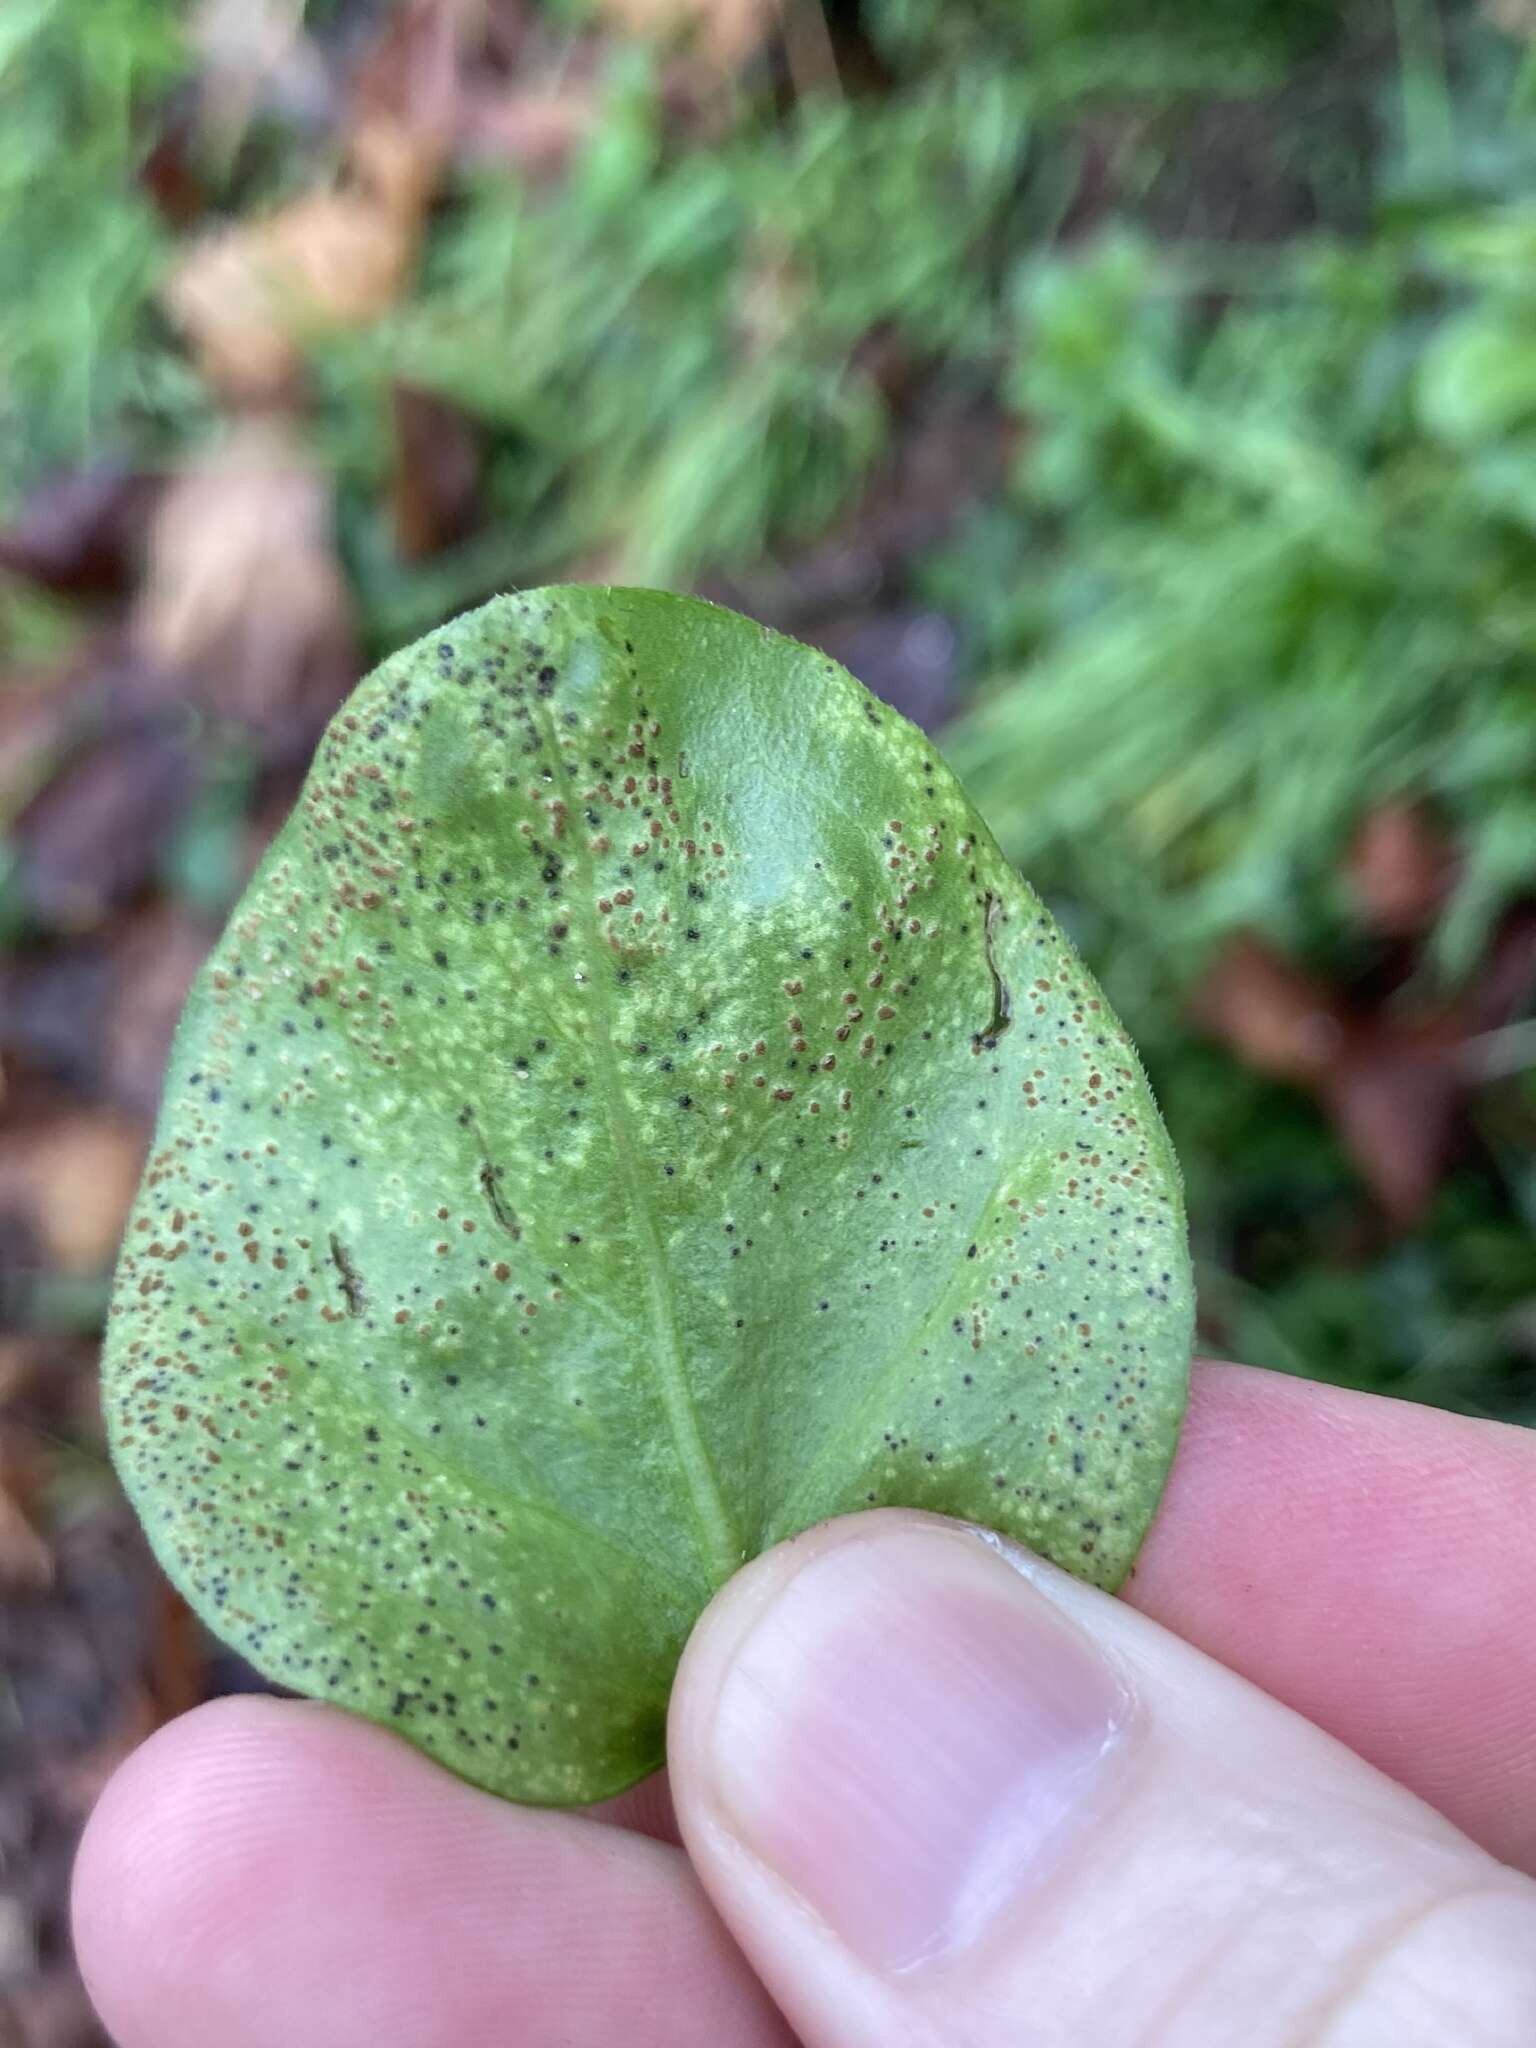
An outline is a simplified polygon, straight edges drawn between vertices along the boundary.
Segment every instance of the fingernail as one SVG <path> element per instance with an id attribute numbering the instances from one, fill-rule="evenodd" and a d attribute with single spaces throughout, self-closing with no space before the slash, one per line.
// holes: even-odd
<path id="1" fill-rule="evenodd" d="M 871 1966 L 907 1970 L 970 1942 L 1051 1863 L 1125 1727 L 1130 1700 L 1124 1684 L 1089 1641 L 995 1549 L 970 1531 L 906 1527 L 849 1537 L 805 1563 L 760 1615 L 742 1644 L 717 1699 L 712 1756 L 716 1796 L 726 1826 Z"/>

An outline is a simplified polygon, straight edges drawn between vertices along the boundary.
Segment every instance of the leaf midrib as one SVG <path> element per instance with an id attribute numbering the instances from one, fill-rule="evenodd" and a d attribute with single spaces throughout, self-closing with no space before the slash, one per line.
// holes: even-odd
<path id="1" fill-rule="evenodd" d="M 644 1273 L 652 1339 L 648 1357 L 693 1520 L 696 1548 L 711 1590 L 724 1584 L 745 1560 L 745 1552 L 724 1499 L 703 1434 L 692 1395 L 671 1276 L 627 1120 L 610 1026 L 608 984 L 594 975 L 589 1012 L 593 1024 L 590 1043 L 614 1153 Z M 583 835 L 579 859 L 586 883 L 583 920 L 598 958 L 606 949 L 595 911 L 597 880 L 590 844 Z M 558 737 L 546 728 L 545 739 L 559 758 Z"/>
<path id="2" fill-rule="evenodd" d="M 744 1562 L 744 1553 L 728 1511 L 701 1431 L 689 1381 L 670 1274 L 650 1203 L 640 1180 L 635 1152 L 622 1105 L 605 1002 L 600 995 L 594 999 L 594 1049 L 607 1107 L 609 1128 L 644 1268 L 654 1345 L 650 1355 L 659 1394 L 694 1519 L 699 1554 L 712 1587 L 723 1584 Z"/>

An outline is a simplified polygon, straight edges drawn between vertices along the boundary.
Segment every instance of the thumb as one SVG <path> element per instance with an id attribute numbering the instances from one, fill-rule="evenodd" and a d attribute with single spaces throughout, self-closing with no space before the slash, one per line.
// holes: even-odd
<path id="1" fill-rule="evenodd" d="M 1300 1718 L 1129 1608 L 978 1532 L 923 1516 L 884 1511 L 825 1526 L 758 1559 L 718 1597 L 691 1640 L 674 1696 L 670 1757 L 683 1836 L 713 1900 L 808 2048 L 1231 2048 L 1418 2048 L 1529 2043 L 1536 2002 L 1536 1886 L 1494 1862 L 1429 1809 Z"/>

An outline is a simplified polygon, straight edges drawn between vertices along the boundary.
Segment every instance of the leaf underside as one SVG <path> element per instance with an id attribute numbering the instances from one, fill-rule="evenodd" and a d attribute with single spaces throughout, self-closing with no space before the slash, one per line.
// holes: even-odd
<path id="1" fill-rule="evenodd" d="M 393 1726 L 469 1780 L 525 1801 L 578 1804 L 618 1791 L 661 1761 L 668 1687 L 687 1631 L 713 1592 L 746 1558 L 827 1516 L 892 1502 L 985 1522 L 1108 1588 L 1126 1573 L 1158 1499 L 1185 1402 L 1192 1296 L 1176 1165 L 1132 1047 L 1055 924 L 1008 866 L 927 740 L 823 656 L 721 609 L 657 592 L 570 587 L 498 599 L 383 664 L 333 721 L 304 790 L 190 998 L 115 1292 L 105 1387 L 115 1457 L 168 1571 L 209 1624 L 275 1679 Z"/>

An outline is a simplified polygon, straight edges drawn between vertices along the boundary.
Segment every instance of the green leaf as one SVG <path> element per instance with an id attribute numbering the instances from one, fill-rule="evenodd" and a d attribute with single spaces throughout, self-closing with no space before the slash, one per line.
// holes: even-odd
<path id="1" fill-rule="evenodd" d="M 1535 321 L 1528 306 L 1481 308 L 1447 323 L 1428 348 L 1419 372 L 1418 411 L 1426 432 L 1454 445 L 1471 445 L 1505 436 L 1536 415 L 1536 367 L 1531 344 Z"/>
<path id="2" fill-rule="evenodd" d="M 1132 1047 L 1056 926 L 1013 873 L 926 740 L 824 657 L 718 608 L 650 591 L 569 587 L 496 600 L 384 664 L 332 723 L 305 788 L 190 1000 L 116 1290 L 106 1389 L 115 1455 L 165 1564 L 202 1615 L 274 1678 L 394 1726 L 469 1780 L 529 1801 L 576 1803 L 615 1792 L 660 1762 L 669 1682 L 690 1626 L 712 1593 L 746 1558 L 826 1516 L 892 1502 L 988 1522 L 1106 1587 L 1126 1573 L 1158 1498 L 1184 1403 L 1192 1300 L 1177 1168 Z"/>

